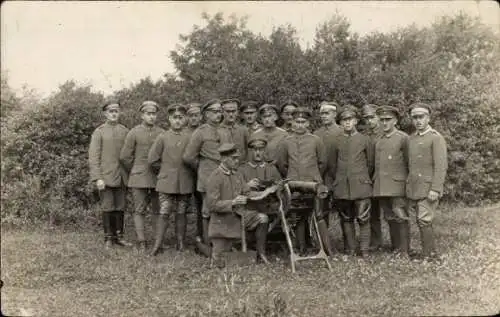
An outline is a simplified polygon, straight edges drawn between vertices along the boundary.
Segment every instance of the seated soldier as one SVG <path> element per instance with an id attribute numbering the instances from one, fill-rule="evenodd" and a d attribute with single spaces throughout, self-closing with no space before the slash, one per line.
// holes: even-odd
<path id="1" fill-rule="evenodd" d="M 210 213 L 210 218 L 208 232 L 209 237 L 212 243 L 212 260 L 215 265 L 220 268 L 225 266 L 224 253 L 230 250 L 233 242 L 241 237 L 241 217 L 244 216 L 244 224 L 247 230 L 255 230 L 257 245 L 257 260 L 269 264 L 265 254 L 266 239 L 268 228 L 268 216 L 253 210 L 247 208 L 247 198 L 259 193 L 255 191 L 251 191 L 243 176 L 238 170 L 240 155 L 238 148 L 234 144 L 228 143 L 224 143 L 219 147 L 219 151 L 221 158 L 221 164 L 214 171 L 211 175 L 208 181 L 207 192 L 207 206 Z"/>

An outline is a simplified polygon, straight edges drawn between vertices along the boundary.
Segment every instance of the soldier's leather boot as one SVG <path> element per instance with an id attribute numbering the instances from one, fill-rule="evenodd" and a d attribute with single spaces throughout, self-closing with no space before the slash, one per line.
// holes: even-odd
<path id="1" fill-rule="evenodd" d="M 399 250 L 399 241 L 400 231 L 400 227 L 398 223 L 394 221 L 388 221 L 389 231 L 390 235 L 391 247 L 391 251 L 394 252 L 398 252 Z"/>
<path id="2" fill-rule="evenodd" d="M 111 223 L 111 212 L 102 212 L 102 222 L 104 233 L 104 237 L 105 247 L 106 249 L 111 247 L 112 245 L 113 235 Z"/>
<path id="3" fill-rule="evenodd" d="M 116 228 L 116 238 L 115 243 L 120 246 L 129 247 L 133 246 L 133 244 L 129 242 L 124 239 L 124 212 L 122 211 L 114 211 Z"/>
<path id="4" fill-rule="evenodd" d="M 426 225 L 428 226 L 423 226 L 419 227 L 420 231 L 422 246 L 422 254 L 424 258 L 431 259 L 436 258 L 436 254 L 434 236 L 433 229 L 431 225 Z"/>
<path id="5" fill-rule="evenodd" d="M 361 256 L 364 257 L 368 256 L 369 249 L 370 245 L 370 242 L 371 226 L 369 222 L 367 223 L 359 224 L 360 232 L 359 236 L 360 244 L 360 248 Z"/>
<path id="6" fill-rule="evenodd" d="M 144 225 L 144 215 L 137 213 L 135 213 L 133 218 L 134 220 L 134 224 L 137 237 L 138 246 L 140 247 L 143 242 L 145 242 Z"/>
<path id="7" fill-rule="evenodd" d="M 405 221 L 403 222 L 398 224 L 399 226 L 399 245 L 400 253 L 402 257 L 408 258 L 410 247 L 410 226 L 409 221 Z"/>
<path id="8" fill-rule="evenodd" d="M 185 241 L 186 221 L 186 215 L 183 213 L 177 213 L 176 216 L 175 220 L 176 228 L 175 226 L 177 244 L 176 249 L 181 252 L 183 252 L 185 248 Z"/>
<path id="9" fill-rule="evenodd" d="M 350 255 L 354 255 L 356 250 L 356 243 L 355 228 L 355 224 L 352 222 L 344 222 L 344 229 L 345 239 L 344 243 L 346 246 L 346 254 Z M 369 230 L 369 225 L 368 228 Z"/>
<path id="10" fill-rule="evenodd" d="M 202 239 L 203 237 L 203 242 L 204 244 L 209 245 L 210 242 L 208 234 L 209 228 L 209 218 L 203 218 L 202 221 L 203 232 Z"/>
<path id="11" fill-rule="evenodd" d="M 266 264 L 270 264 L 270 263 L 266 256 L 266 247 L 268 228 L 268 223 L 262 223 L 257 226 L 255 234 L 256 236 L 257 261 Z"/>
<path id="12" fill-rule="evenodd" d="M 155 243 L 151 252 L 150 255 L 154 256 L 161 252 L 163 249 L 163 243 L 164 235 L 166 231 L 168 224 L 168 220 L 167 215 L 160 215 L 157 220 L 157 224 L 155 232 Z"/>
<path id="13" fill-rule="evenodd" d="M 346 222 L 340 216 L 340 225 L 342 233 L 343 248 L 343 252 L 345 253 L 349 253 L 348 252 L 349 247 L 348 247 L 346 234 L 345 225 Z"/>
<path id="14" fill-rule="evenodd" d="M 332 256 L 333 254 L 333 249 L 330 237 L 329 235 L 328 226 L 325 220 L 323 219 L 318 221 L 318 229 L 321 239 L 324 250 L 328 256 Z"/>

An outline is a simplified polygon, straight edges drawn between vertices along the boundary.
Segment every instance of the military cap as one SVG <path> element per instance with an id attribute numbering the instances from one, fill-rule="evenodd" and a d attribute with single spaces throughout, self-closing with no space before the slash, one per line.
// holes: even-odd
<path id="1" fill-rule="evenodd" d="M 305 107 L 297 107 L 293 114 L 293 118 L 297 118 L 299 117 L 308 119 L 312 117 L 312 112 L 309 108 Z"/>
<path id="2" fill-rule="evenodd" d="M 193 103 L 189 104 L 189 105 L 187 109 L 187 113 L 197 112 L 201 112 L 201 104 L 199 103 Z"/>
<path id="3" fill-rule="evenodd" d="M 102 111 L 104 111 L 111 105 L 118 105 L 119 108 L 121 105 L 119 101 L 115 99 L 108 99 L 102 106 Z"/>
<path id="4" fill-rule="evenodd" d="M 386 105 L 384 106 L 379 106 L 381 107 L 377 108 L 376 113 L 380 118 L 385 117 L 388 115 L 392 117 L 394 116 L 397 118 L 401 117 L 400 116 L 399 109 L 395 107 Z"/>
<path id="5" fill-rule="evenodd" d="M 410 115 L 417 114 L 429 114 L 431 113 L 431 109 L 430 105 L 421 102 L 417 102 L 417 103 L 412 104 L 409 109 Z"/>
<path id="6" fill-rule="evenodd" d="M 240 100 L 235 98 L 230 98 L 232 99 L 225 99 L 220 102 L 221 104 L 222 105 L 232 103 L 236 103 L 238 107 L 242 104 L 241 103 Z"/>
<path id="7" fill-rule="evenodd" d="M 234 153 L 238 152 L 238 149 L 236 145 L 232 143 L 224 143 L 219 146 L 218 151 L 221 156 L 225 156 L 234 154 Z"/>
<path id="8" fill-rule="evenodd" d="M 355 106 L 351 105 L 347 105 L 343 107 L 338 114 L 339 121 L 340 120 L 350 118 L 358 118 L 358 110 Z"/>
<path id="9" fill-rule="evenodd" d="M 334 101 L 322 101 L 319 105 L 319 110 L 321 110 L 323 108 L 333 108 L 337 111 L 339 107 L 339 105 Z"/>
<path id="10" fill-rule="evenodd" d="M 361 112 L 363 117 L 367 116 L 374 115 L 376 114 L 376 110 L 378 107 L 377 105 L 371 104 L 367 104 L 362 107 Z"/>
<path id="11" fill-rule="evenodd" d="M 262 148 L 266 147 L 267 143 L 267 142 L 264 138 L 260 137 L 256 136 L 258 137 L 251 136 L 248 142 L 248 148 Z"/>
<path id="12" fill-rule="evenodd" d="M 238 109 L 242 112 L 248 109 L 255 109 L 257 112 L 259 103 L 256 101 L 245 101 L 247 102 L 243 102 L 240 106 L 240 109 Z"/>
<path id="13" fill-rule="evenodd" d="M 284 108 L 289 105 L 291 105 L 295 107 L 296 108 L 300 107 L 299 106 L 296 102 L 289 100 L 287 101 L 280 106 L 280 111 L 283 112 Z"/>
<path id="14" fill-rule="evenodd" d="M 179 104 L 172 104 L 167 107 L 167 114 L 170 115 L 175 112 L 180 112 L 185 113 L 187 112 L 187 108 L 185 105 Z"/>
<path id="15" fill-rule="evenodd" d="M 275 111 L 276 114 L 280 113 L 279 112 L 279 110 L 277 106 L 273 104 L 264 104 L 260 106 L 258 110 L 259 110 L 259 114 L 262 114 L 264 112 L 268 112 L 270 110 Z"/>
<path id="16" fill-rule="evenodd" d="M 147 100 L 148 101 L 144 101 L 139 107 L 139 112 L 145 111 L 148 110 L 153 110 L 153 109 L 157 111 L 159 110 L 159 107 L 157 103 L 153 101 Z"/>
<path id="17" fill-rule="evenodd" d="M 219 105 L 221 105 L 221 101 L 218 99 L 213 99 L 211 100 L 210 100 L 201 106 L 201 112 L 204 113 L 210 106 L 218 104 Z"/>

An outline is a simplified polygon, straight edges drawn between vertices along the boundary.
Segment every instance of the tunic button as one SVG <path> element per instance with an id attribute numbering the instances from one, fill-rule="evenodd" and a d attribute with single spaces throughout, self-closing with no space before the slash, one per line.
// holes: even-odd
<path id="1" fill-rule="evenodd" d="M 419 172 L 418 176 L 421 177 L 422 176 Z"/>
<path id="2" fill-rule="evenodd" d="M 388 159 L 391 160 L 392 158 L 391 154 L 390 156 L 389 154 Z"/>

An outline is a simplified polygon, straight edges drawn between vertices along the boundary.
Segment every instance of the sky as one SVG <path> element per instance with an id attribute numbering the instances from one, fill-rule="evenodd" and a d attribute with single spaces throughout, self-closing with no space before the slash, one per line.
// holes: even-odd
<path id="1" fill-rule="evenodd" d="M 269 35 L 273 27 L 289 23 L 296 28 L 302 45 L 306 46 L 312 43 L 316 27 L 337 12 L 347 18 L 351 24 L 351 30 L 362 35 L 375 31 L 386 32 L 414 23 L 419 26 L 428 26 L 437 18 L 444 15 L 454 15 L 462 11 L 479 18 L 496 31 L 500 31 L 500 10 L 494 1 L 389 1 L 349 2 L 322 1 L 214 2 L 210 1 L 134 2 L 50 2 L 4 1 L 1 7 L 1 67 L 3 75 L 7 74 L 8 84 L 18 92 L 25 85 L 36 90 L 43 97 L 57 90 L 58 86 L 71 78 L 81 84 L 91 84 L 95 90 L 109 93 L 129 86 L 148 76 L 155 80 L 161 79 L 164 73 L 175 71 L 170 59 L 170 51 L 180 44 L 179 35 L 189 33 L 195 25 L 203 26 L 202 12 L 212 15 L 220 11 L 227 17 L 233 14 L 248 17 L 247 28 L 253 32 Z"/>

